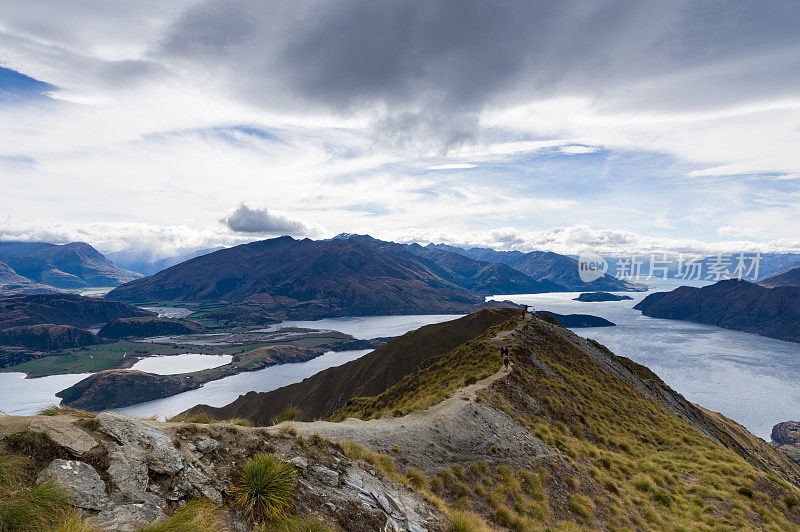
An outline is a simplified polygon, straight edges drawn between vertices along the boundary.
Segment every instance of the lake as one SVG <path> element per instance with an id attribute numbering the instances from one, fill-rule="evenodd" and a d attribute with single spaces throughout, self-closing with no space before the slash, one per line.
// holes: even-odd
<path id="1" fill-rule="evenodd" d="M 250 391 L 267 391 L 299 381 L 328 367 L 339 365 L 364 355 L 371 350 L 353 350 L 335 353 L 331 351 L 304 363 L 275 366 L 254 372 L 243 373 L 208 383 L 201 388 L 160 400 L 133 406 L 125 410 L 146 417 L 153 415 L 173 415 L 199 403 L 221 406 Z M 34 414 L 45 407 L 60 402 L 55 393 L 71 386 L 90 374 L 73 374 L 31 379 L 25 379 L 24 373 L 0 373 L 0 410 L 9 414 L 26 415 Z M 424 325 L 455 319 L 461 315 L 405 315 L 338 318 L 312 321 L 290 321 L 275 325 L 269 329 L 276 330 L 285 327 L 302 327 L 343 331 L 360 339 L 401 335 Z M 145 358 L 137 362 L 133 368 L 156 373 L 166 374 L 195 371 L 229 363 L 229 355 L 216 356 L 186 353 L 188 354 Z M 166 307 L 149 307 L 160 314 L 178 317 L 185 309 Z"/>
<path id="2" fill-rule="evenodd" d="M 617 327 L 576 329 L 577 334 L 595 339 L 617 353 L 649 367 L 670 386 L 691 401 L 721 413 L 742 424 L 755 434 L 768 440 L 772 426 L 781 421 L 800 419 L 800 345 L 741 332 L 683 321 L 650 318 L 631 308 L 648 294 L 627 293 L 635 299 L 616 302 L 587 303 L 572 301 L 578 292 L 523 295 L 503 295 L 494 297 L 533 305 L 536 310 L 550 310 L 561 314 L 577 313 L 598 315 L 616 323 Z M 322 370 L 363 356 L 368 350 L 329 352 L 308 362 L 277 366 L 224 378 L 183 394 L 126 408 L 120 411 L 139 416 L 172 415 L 200 403 L 221 406 L 250 391 L 267 391 L 299 381 Z M 0 373 L 0 410 L 12 414 L 30 414 L 58 401 L 54 394 L 88 375 L 64 375 L 25 380 L 21 373 Z M 360 338 L 400 335 L 423 325 L 457 318 L 452 315 L 385 316 L 285 322 L 272 328 L 297 327 L 339 330 Z M 194 371 L 209 359 L 182 358 L 179 362 L 183 371 Z M 143 359 L 137 364 L 167 364 L 172 356 Z M 680 283 L 673 282 L 659 287 L 670 290 Z"/>
<path id="3" fill-rule="evenodd" d="M 157 416 L 162 419 L 170 417 L 198 404 L 206 404 L 212 406 L 222 406 L 231 402 L 249 391 L 265 392 L 273 390 L 289 384 L 299 382 L 327 368 L 340 365 L 363 356 L 372 351 L 367 349 L 335 352 L 330 351 L 307 362 L 278 365 L 251 372 L 245 372 L 206 383 L 203 387 L 169 397 L 115 410 L 128 415 L 142 417 Z"/>
<path id="4" fill-rule="evenodd" d="M 574 329 L 576 334 L 597 340 L 616 354 L 625 356 L 651 369 L 671 387 L 689 400 L 711 410 L 717 411 L 743 425 L 756 435 L 769 441 L 772 426 L 778 422 L 800 419 L 800 390 L 797 385 L 800 378 L 800 344 L 690 322 L 646 317 L 632 307 L 645 297 L 647 293 L 627 293 L 633 300 L 591 303 L 572 301 L 580 292 L 521 295 L 500 295 L 492 297 L 532 305 L 537 310 L 549 310 L 562 314 L 579 313 L 600 316 L 616 323 L 617 327 Z M 658 285 L 664 291 L 685 283 L 672 282 Z"/>
<path id="5" fill-rule="evenodd" d="M 381 337 L 390 337 L 399 336 L 409 331 L 417 329 L 425 325 L 443 322 L 461 317 L 463 314 L 438 314 L 434 315 L 413 315 L 379 316 L 348 317 L 324 319 L 309 321 L 285 321 L 261 330 L 268 332 L 279 330 L 288 327 L 308 328 L 313 329 L 332 330 L 351 335 L 358 339 L 369 339 Z"/>
<path id="6" fill-rule="evenodd" d="M 32 415 L 49 406 L 60 403 L 61 399 L 55 396 L 56 393 L 73 385 L 91 374 L 90 373 L 78 374 L 56 375 L 34 379 L 26 379 L 24 373 L 0 373 L 0 411 L 12 415 Z"/>
<path id="7" fill-rule="evenodd" d="M 130 369 L 162 375 L 168 375 L 184 373 L 208 369 L 224 365 L 230 363 L 233 357 L 230 355 L 212 355 L 196 353 L 187 353 L 178 355 L 154 356 L 144 358 L 135 363 Z"/>

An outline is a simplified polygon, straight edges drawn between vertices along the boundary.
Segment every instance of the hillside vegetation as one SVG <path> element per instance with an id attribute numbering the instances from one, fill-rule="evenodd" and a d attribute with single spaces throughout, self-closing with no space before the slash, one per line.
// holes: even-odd
<path id="1" fill-rule="evenodd" d="M 510 330 L 503 324 L 442 356 L 418 373 L 408 376 L 378 396 L 353 399 L 331 418 L 339 423 L 311 423 L 308 430 L 331 438 L 362 439 L 364 444 L 396 456 L 399 474 L 416 478 L 415 482 L 453 510 L 465 511 L 476 523 L 481 517 L 493 525 L 522 531 L 569 523 L 592 528 L 707 530 L 754 528 L 785 530 L 800 528 L 797 495 L 800 470 L 794 462 L 732 421 L 687 402 L 645 367 L 611 353 L 598 343 L 579 337 L 560 327 L 534 317 Z M 512 344 L 513 371 L 479 391 L 472 408 L 485 424 L 492 424 L 486 404 L 555 452 L 558 458 L 531 459 L 530 453 L 518 453 L 514 448 L 518 439 L 493 441 L 488 458 L 477 449 L 463 448 L 466 436 L 439 429 L 407 435 L 410 442 L 439 433 L 440 445 L 451 450 L 449 466 L 438 469 L 418 449 L 407 453 L 375 437 L 394 422 L 411 432 L 411 418 L 452 394 L 458 388 L 498 371 L 498 360 L 494 353 L 498 341 Z M 345 419 L 351 416 L 373 420 L 365 423 Z M 303 423 L 294 425 L 304 435 Z"/>
<path id="2" fill-rule="evenodd" d="M 352 397 L 377 395 L 396 383 L 409 374 L 421 368 L 427 361 L 444 354 L 482 334 L 487 329 L 507 321 L 520 312 L 515 309 L 493 309 L 489 308 L 452 321 L 428 325 L 402 335 L 365 356 L 337 367 L 327 369 L 298 383 L 263 393 L 249 392 L 230 404 L 219 408 L 200 405 L 190 410 L 190 414 L 206 412 L 220 419 L 237 417 L 249 419 L 256 424 L 269 424 L 274 417 L 279 416 L 288 408 L 296 408 L 300 419 L 326 418 Z"/>

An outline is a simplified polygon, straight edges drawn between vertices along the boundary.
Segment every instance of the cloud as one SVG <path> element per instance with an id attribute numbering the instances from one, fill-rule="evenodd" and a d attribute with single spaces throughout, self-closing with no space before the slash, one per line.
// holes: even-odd
<path id="1" fill-rule="evenodd" d="M 0 54 L 4 66 L 55 88 L 45 97 L 0 109 L 0 215 L 51 238 L 94 239 L 106 246 L 152 246 L 158 254 L 192 245 L 227 245 L 265 234 L 236 232 L 219 224 L 220 213 L 246 196 L 252 205 L 280 205 L 287 224 L 270 221 L 250 226 L 351 232 L 362 225 L 390 235 L 404 228 L 479 244 L 565 250 L 588 241 L 611 247 L 670 245 L 711 245 L 737 238 L 776 247 L 793 242 L 800 208 L 797 126 L 800 121 L 800 38 L 796 31 L 800 15 L 795 2 L 779 0 L 762 5 L 744 1 L 708 2 L 643 0 L 639 2 L 432 0 L 428 2 L 276 0 L 256 3 L 239 0 L 140 1 L 99 8 L 96 3 L 6 1 L 0 14 Z M 624 228 L 636 232 L 587 233 L 579 227 Z M 719 227 L 748 228 L 747 233 L 717 231 Z"/>
<path id="2" fill-rule="evenodd" d="M 282 215 L 271 213 L 265 208 L 252 209 L 242 202 L 233 213 L 222 220 L 228 228 L 237 233 L 277 235 L 302 236 L 321 236 L 326 232 L 323 228 L 315 224 L 310 224 L 302 220 L 289 218 Z"/>
<path id="3" fill-rule="evenodd" d="M 600 148 L 590 146 L 576 145 L 567 145 L 559 148 L 560 152 L 565 154 L 572 155 L 585 154 L 589 154 L 597 152 Z"/>
<path id="4" fill-rule="evenodd" d="M 743 240 L 733 241 L 704 241 L 688 238 L 654 237 L 629 231 L 594 229 L 587 226 L 578 225 L 537 231 L 528 231 L 510 227 L 506 228 L 461 233 L 412 230 L 387 232 L 377 236 L 399 242 L 442 243 L 460 247 L 483 247 L 501 250 L 515 250 L 526 252 L 534 250 L 551 251 L 563 254 L 576 255 L 585 250 L 621 255 L 659 253 L 693 253 L 706 255 L 742 252 L 783 253 L 800 253 L 800 238 L 779 239 L 765 242 Z"/>
<path id="5" fill-rule="evenodd" d="M 444 170 L 463 169 L 467 169 L 476 168 L 477 165 L 469 163 L 452 163 L 430 166 L 427 167 L 428 170 Z"/>

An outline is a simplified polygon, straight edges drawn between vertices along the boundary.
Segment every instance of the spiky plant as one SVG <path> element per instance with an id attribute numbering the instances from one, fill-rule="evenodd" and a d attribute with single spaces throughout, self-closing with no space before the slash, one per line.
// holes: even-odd
<path id="1" fill-rule="evenodd" d="M 297 479 L 297 472 L 293 465 L 283 460 L 274 453 L 255 455 L 244 463 L 239 474 L 238 481 L 232 490 L 236 497 L 235 504 L 251 519 L 259 522 L 280 517 L 291 505 Z"/>

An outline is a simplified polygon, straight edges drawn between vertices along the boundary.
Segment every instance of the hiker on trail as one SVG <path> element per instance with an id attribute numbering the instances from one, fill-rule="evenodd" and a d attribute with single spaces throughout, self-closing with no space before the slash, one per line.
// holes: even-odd
<path id="1" fill-rule="evenodd" d="M 523 309 L 522 316 L 523 320 L 525 319 L 527 314 L 528 308 L 530 306 L 526 305 L 522 305 L 522 311 Z"/>
<path id="2" fill-rule="evenodd" d="M 509 349 L 508 347 L 504 347 L 500 349 L 503 356 L 503 361 L 505 368 L 507 372 L 509 368 Z"/>

